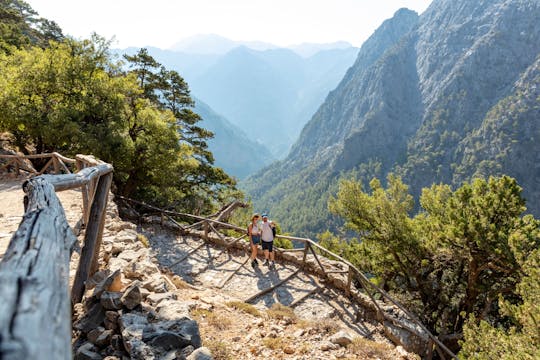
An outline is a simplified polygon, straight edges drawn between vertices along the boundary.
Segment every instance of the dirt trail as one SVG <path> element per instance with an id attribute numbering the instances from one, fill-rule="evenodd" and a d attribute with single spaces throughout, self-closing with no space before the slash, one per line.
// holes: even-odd
<path id="1" fill-rule="evenodd" d="M 25 180 L 21 178 L 17 179 L 4 179 L 0 177 L 0 258 L 2 258 L 7 248 L 13 234 L 17 229 L 22 219 L 24 212 L 24 208 L 23 203 L 24 193 L 22 189 L 22 185 Z M 82 215 L 82 196 L 80 190 L 69 190 L 57 193 L 57 194 L 66 212 L 66 216 L 69 223 L 73 228 Z"/>
<path id="2" fill-rule="evenodd" d="M 318 277 L 299 271 L 295 265 L 277 262 L 275 269 L 260 265 L 253 269 L 246 260 L 248 256 L 242 251 L 229 251 L 203 242 L 199 237 L 181 236 L 156 226 L 146 226 L 136 231 L 147 236 L 152 253 L 161 268 L 167 268 L 191 285 L 176 292 L 177 297 L 189 303 L 198 303 L 193 315 L 198 320 L 203 338 L 203 344 L 210 347 L 218 359 L 293 359 L 297 360 L 318 359 L 412 359 L 416 357 L 395 346 L 384 336 L 382 327 L 360 318 L 361 309 L 330 287 L 325 286 Z M 23 192 L 21 187 L 23 179 L 9 180 L 0 178 L 0 260 L 4 253 L 23 216 Z M 280 304 L 292 309 L 299 320 L 293 324 L 285 318 L 247 314 L 245 310 L 230 308 L 230 301 L 241 303 L 249 299 L 254 308 L 264 313 Z M 57 193 L 65 210 L 68 221 L 73 228 L 82 215 L 82 201 L 80 191 L 70 190 Z M 329 341 L 333 332 L 344 328 L 357 340 L 349 347 L 341 347 Z M 280 284 L 285 279 L 289 279 L 274 290 L 251 299 L 255 295 L 271 286 Z M 107 217 L 104 237 L 116 237 L 116 233 L 108 230 L 111 219 Z M 76 264 L 78 257 L 75 253 L 71 263 Z"/>

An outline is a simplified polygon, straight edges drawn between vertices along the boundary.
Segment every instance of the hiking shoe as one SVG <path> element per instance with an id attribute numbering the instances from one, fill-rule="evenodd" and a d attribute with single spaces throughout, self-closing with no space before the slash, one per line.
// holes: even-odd
<path id="1" fill-rule="evenodd" d="M 256 267 L 258 264 L 256 260 L 252 260 L 251 263 L 252 267 Z"/>
<path id="2" fill-rule="evenodd" d="M 267 259 L 264 263 L 265 266 L 269 266 L 269 262 Z"/>
<path id="3" fill-rule="evenodd" d="M 259 260 L 255 259 L 252 261 L 256 264 L 254 265 L 258 265 L 258 261 Z"/>
<path id="4" fill-rule="evenodd" d="M 275 263 L 273 260 L 270 264 L 270 268 L 275 269 Z"/>

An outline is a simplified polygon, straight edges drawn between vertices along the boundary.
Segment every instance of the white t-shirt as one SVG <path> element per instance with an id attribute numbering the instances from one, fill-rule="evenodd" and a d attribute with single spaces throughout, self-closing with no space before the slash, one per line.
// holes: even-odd
<path id="1" fill-rule="evenodd" d="M 260 231 L 259 224 L 258 222 L 250 224 L 252 225 L 251 231 L 251 235 L 256 236 L 260 235 Z"/>
<path id="2" fill-rule="evenodd" d="M 273 234 L 270 221 L 265 222 L 263 221 L 261 225 L 261 236 L 262 240 L 266 242 L 270 242 L 273 241 Z"/>

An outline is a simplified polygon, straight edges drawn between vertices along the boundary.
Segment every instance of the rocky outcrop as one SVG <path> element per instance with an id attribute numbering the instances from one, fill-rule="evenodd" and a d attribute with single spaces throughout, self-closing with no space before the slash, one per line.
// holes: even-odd
<path id="1" fill-rule="evenodd" d="M 74 335 L 77 340 L 74 346 L 75 359 L 120 359 L 127 356 L 132 359 L 185 359 L 202 346 L 201 338 L 197 322 L 191 318 L 190 311 L 196 305 L 177 300 L 176 287 L 171 279 L 161 272 L 145 241 L 137 232 L 134 225 L 119 220 L 114 205 L 110 205 L 108 210 L 109 220 L 102 243 L 101 260 L 101 271 L 97 272 L 87 283 L 83 302 L 74 306 Z M 205 358 L 197 352 L 190 358 L 199 359 Z M 211 359 L 211 355 L 206 350 L 201 353 Z"/>

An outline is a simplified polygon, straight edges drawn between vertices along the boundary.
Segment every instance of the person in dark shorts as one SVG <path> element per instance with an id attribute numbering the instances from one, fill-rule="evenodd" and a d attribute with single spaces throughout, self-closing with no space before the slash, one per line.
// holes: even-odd
<path id="1" fill-rule="evenodd" d="M 273 267 L 274 265 L 274 258 L 273 245 L 275 226 L 272 222 L 268 220 L 268 214 L 262 214 L 262 223 L 260 227 L 261 229 L 262 250 L 264 251 L 265 261 L 264 265 L 269 265 Z"/>

